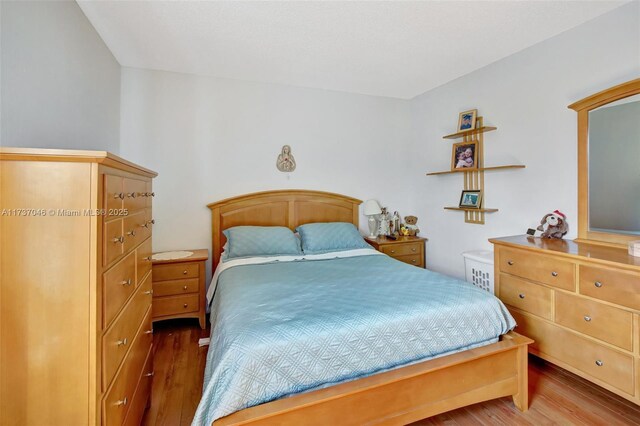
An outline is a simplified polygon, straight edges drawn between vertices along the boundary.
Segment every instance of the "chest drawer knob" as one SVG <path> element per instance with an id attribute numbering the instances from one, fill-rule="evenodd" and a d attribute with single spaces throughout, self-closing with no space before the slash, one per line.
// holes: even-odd
<path id="1" fill-rule="evenodd" d="M 597 360 L 596 359 L 595 364 L 600 367 L 604 365 L 603 361 L 599 360 Z"/>
<path id="2" fill-rule="evenodd" d="M 188 306 L 188 304 L 186 303 L 182 306 L 185 308 L 189 307 Z"/>
<path id="3" fill-rule="evenodd" d="M 127 232 L 127 236 L 128 235 L 135 237 L 136 235 L 136 234 L 135 230 L 131 230 Z"/>
<path id="4" fill-rule="evenodd" d="M 155 192 L 152 192 L 148 194 L 152 197 L 155 197 Z"/>
<path id="5" fill-rule="evenodd" d="M 393 255 L 395 252 L 395 250 L 392 249 L 391 252 Z"/>
<path id="6" fill-rule="evenodd" d="M 123 244 L 125 239 L 124 240 L 124 236 L 120 236 L 115 238 L 114 239 L 113 237 L 112 242 L 116 243 L 120 243 Z"/>
<path id="7" fill-rule="evenodd" d="M 116 342 L 118 346 L 122 346 L 127 345 L 128 341 L 128 340 L 129 339 L 125 338 L 121 340 L 119 340 Z"/>
<path id="8" fill-rule="evenodd" d="M 118 193 L 114 194 L 114 199 L 124 199 L 125 197 L 124 193 Z"/>
<path id="9" fill-rule="evenodd" d="M 598 281 L 597 281 L 594 283 L 595 287 L 600 288 L 602 287 L 602 283 Z"/>
<path id="10" fill-rule="evenodd" d="M 148 290 L 142 293 L 146 295 L 151 295 L 153 294 L 153 290 Z"/>
<path id="11" fill-rule="evenodd" d="M 507 261 L 507 264 L 510 266 L 514 265 L 514 262 L 512 260 L 508 260 L 510 261 Z"/>
<path id="12" fill-rule="evenodd" d="M 125 285 L 129 286 L 132 285 L 132 281 L 129 277 L 129 279 L 125 280 L 124 280 L 120 283 L 124 286 Z"/>
<path id="13" fill-rule="evenodd" d="M 554 277 L 557 277 L 558 275 L 558 273 L 554 271 L 550 274 Z"/>
<path id="14" fill-rule="evenodd" d="M 524 299 L 525 298 L 525 294 L 521 293 L 520 292 L 519 297 L 520 299 Z"/>
<path id="15" fill-rule="evenodd" d="M 593 319 L 590 316 L 586 315 L 583 317 L 586 322 L 589 322 Z"/>
<path id="16" fill-rule="evenodd" d="M 412 263 L 416 263 L 416 260 L 414 259 L 413 258 Z"/>
<path id="17" fill-rule="evenodd" d="M 154 376 L 154 372 L 153 371 L 149 373 L 147 373 L 146 372 L 145 377 L 152 377 Z"/>
<path id="18" fill-rule="evenodd" d="M 121 400 L 116 401 L 115 405 L 118 406 L 126 406 L 128 402 L 128 401 L 127 397 L 125 397 Z"/>
<path id="19" fill-rule="evenodd" d="M 152 259 L 152 257 L 150 256 L 146 256 L 148 257 L 144 257 L 143 260 L 147 261 L 151 261 Z"/>
<path id="20" fill-rule="evenodd" d="M 137 194 L 134 192 L 130 193 L 127 193 L 126 196 L 130 198 L 136 198 Z"/>
<path id="21" fill-rule="evenodd" d="M 147 330 L 143 333 L 146 334 L 153 334 L 153 329 L 149 329 L 151 330 Z"/>

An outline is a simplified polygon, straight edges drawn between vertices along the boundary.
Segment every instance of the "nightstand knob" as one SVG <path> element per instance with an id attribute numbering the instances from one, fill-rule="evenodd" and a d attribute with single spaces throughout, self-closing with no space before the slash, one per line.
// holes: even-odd
<path id="1" fill-rule="evenodd" d="M 395 250 L 391 250 L 391 253 L 394 254 L 395 252 Z"/>
<path id="2" fill-rule="evenodd" d="M 416 248 L 414 248 L 410 249 L 414 252 L 416 252 Z"/>
<path id="3" fill-rule="evenodd" d="M 416 261 L 415 258 L 414 260 L 413 258 L 412 263 L 414 263 L 415 265 Z"/>
<path id="4" fill-rule="evenodd" d="M 186 291 L 188 288 L 188 286 L 186 285 L 182 287 L 184 288 L 183 289 Z"/>
<path id="5" fill-rule="evenodd" d="M 185 308 L 189 307 L 188 306 L 188 304 L 186 303 L 182 306 Z"/>
<path id="6" fill-rule="evenodd" d="M 184 270 L 183 273 L 183 275 L 187 275 L 188 271 L 187 273 L 187 270 Z"/>

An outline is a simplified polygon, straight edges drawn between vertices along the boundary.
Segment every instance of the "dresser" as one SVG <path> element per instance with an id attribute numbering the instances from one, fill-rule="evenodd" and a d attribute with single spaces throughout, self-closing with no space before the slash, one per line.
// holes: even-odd
<path id="1" fill-rule="evenodd" d="M 640 265 L 640 258 L 629 256 L 626 249 L 571 241 L 542 239 L 525 236 L 490 239 L 495 247 L 495 274 L 496 294 L 506 305 L 518 323 L 517 332 L 536 340 L 530 347 L 530 352 L 585 378 L 635 403 L 640 404 Z"/>
<path id="2" fill-rule="evenodd" d="M 208 258 L 208 249 L 199 249 L 197 250 L 189 250 L 192 254 L 186 258 L 166 260 L 153 260 L 153 312 L 152 317 L 153 321 L 177 318 L 197 318 L 202 329 L 206 327 L 205 315 L 206 300 L 205 302 L 206 275 L 205 264 Z"/>
<path id="3" fill-rule="evenodd" d="M 0 270 L 0 425 L 138 425 L 148 403 L 153 374 L 151 317 L 152 285 L 152 180 L 156 173 L 106 152 L 0 148 Z"/>
<path id="4" fill-rule="evenodd" d="M 425 243 L 428 239 L 412 236 L 400 236 L 395 240 L 384 237 L 371 238 L 365 237 L 366 242 L 373 246 L 377 250 L 403 262 L 422 268 L 426 268 L 425 259 Z"/>

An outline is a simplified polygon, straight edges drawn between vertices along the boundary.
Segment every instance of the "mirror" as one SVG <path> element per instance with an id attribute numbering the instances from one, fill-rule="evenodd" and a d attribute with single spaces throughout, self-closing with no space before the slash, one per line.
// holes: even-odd
<path id="1" fill-rule="evenodd" d="M 590 231 L 634 235 L 640 235 L 640 95 L 635 95 L 589 110 L 588 145 L 588 218 Z"/>
<path id="2" fill-rule="evenodd" d="M 640 239 L 640 79 L 635 79 L 600 92 L 574 103 L 568 107 L 578 112 L 578 237 L 576 241 L 624 247 L 631 241 Z"/>

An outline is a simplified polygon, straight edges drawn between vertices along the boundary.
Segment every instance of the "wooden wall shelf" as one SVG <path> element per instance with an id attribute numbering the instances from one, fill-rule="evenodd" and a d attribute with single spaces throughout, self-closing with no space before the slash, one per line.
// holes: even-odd
<path id="1" fill-rule="evenodd" d="M 456 139 L 476 134 L 497 130 L 497 127 L 489 126 L 482 126 L 473 129 L 467 130 L 443 136 L 444 139 Z"/>
<path id="2" fill-rule="evenodd" d="M 495 208 L 471 208 L 451 207 L 444 207 L 444 209 L 449 210 L 463 211 L 476 212 L 491 213 L 496 212 L 499 210 Z"/>
<path id="3" fill-rule="evenodd" d="M 465 172 L 478 171 L 482 171 L 501 170 L 506 169 L 525 168 L 525 165 L 502 165 L 498 166 L 482 167 L 474 169 L 459 169 L 447 171 L 443 171 L 427 173 L 427 176 L 460 173 Z"/>

